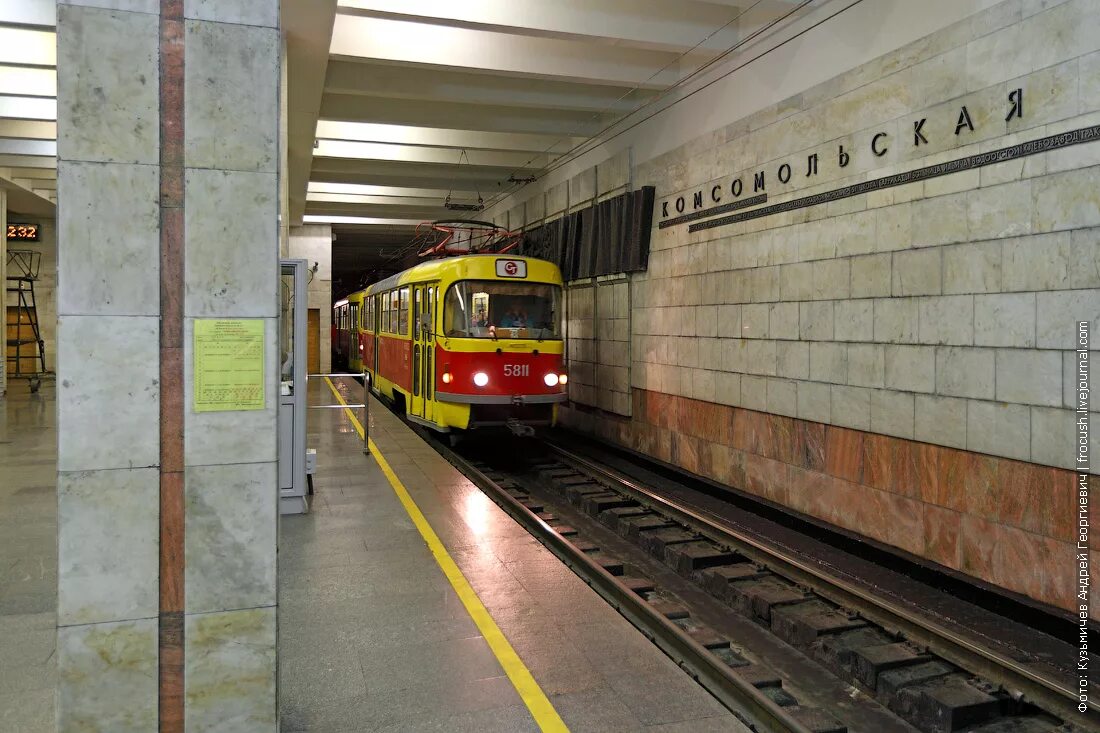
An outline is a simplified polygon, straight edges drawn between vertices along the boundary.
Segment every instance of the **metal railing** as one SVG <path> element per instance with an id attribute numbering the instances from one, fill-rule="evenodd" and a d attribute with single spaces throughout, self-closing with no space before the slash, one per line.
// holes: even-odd
<path id="1" fill-rule="evenodd" d="M 308 405 L 309 409 L 363 409 L 361 424 L 363 429 L 363 453 L 370 455 L 369 442 L 369 417 L 370 383 L 369 373 L 365 370 L 361 373 L 329 373 L 307 374 L 307 379 L 318 378 L 338 378 L 349 377 L 362 379 L 363 387 L 363 402 L 356 404 L 344 403 L 317 405 Z"/>

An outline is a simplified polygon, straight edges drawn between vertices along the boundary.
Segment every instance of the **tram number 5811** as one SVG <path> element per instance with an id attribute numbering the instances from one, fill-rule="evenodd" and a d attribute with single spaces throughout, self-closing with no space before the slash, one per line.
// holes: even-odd
<path id="1" fill-rule="evenodd" d="M 525 377 L 529 376 L 529 370 L 530 366 L 526 364 L 506 364 L 504 367 L 504 375 L 507 377 Z"/>

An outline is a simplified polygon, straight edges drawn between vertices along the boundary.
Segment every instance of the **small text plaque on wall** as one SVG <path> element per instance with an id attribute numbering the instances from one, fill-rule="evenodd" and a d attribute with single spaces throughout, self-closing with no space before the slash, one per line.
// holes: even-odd
<path id="1" fill-rule="evenodd" d="M 194 332 L 194 411 L 202 412 L 263 410 L 265 406 L 264 381 L 264 321 L 260 319 L 196 319 Z"/>

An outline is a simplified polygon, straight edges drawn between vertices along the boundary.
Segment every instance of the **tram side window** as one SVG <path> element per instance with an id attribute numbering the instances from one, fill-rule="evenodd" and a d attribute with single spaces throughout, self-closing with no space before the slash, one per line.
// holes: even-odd
<path id="1" fill-rule="evenodd" d="M 396 333 L 398 324 L 398 290 L 393 290 L 382 295 L 383 311 L 382 329 L 388 333 Z"/>
<path id="2" fill-rule="evenodd" d="M 349 314 L 349 329 L 355 332 L 356 328 L 355 327 L 358 321 L 358 312 L 359 308 L 358 304 L 351 304 Z"/>
<path id="3" fill-rule="evenodd" d="M 398 306 L 398 333 L 402 335 L 407 335 L 408 331 L 409 310 L 410 306 L 409 295 L 409 287 L 402 287 L 398 292 L 399 297 Z"/>

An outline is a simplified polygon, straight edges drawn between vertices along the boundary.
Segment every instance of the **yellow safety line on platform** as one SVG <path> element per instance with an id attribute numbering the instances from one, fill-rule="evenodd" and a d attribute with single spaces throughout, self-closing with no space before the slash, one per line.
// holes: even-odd
<path id="1" fill-rule="evenodd" d="M 568 729 L 543 691 L 502 632 L 440 540 L 438 536 L 372 439 L 368 439 L 368 447 L 401 503 L 428 546 L 438 564 L 536 722 L 542 731 L 568 733 Z M 365 437 L 362 424 L 329 378 L 324 379 L 336 398 L 345 409 L 360 437 Z"/>

